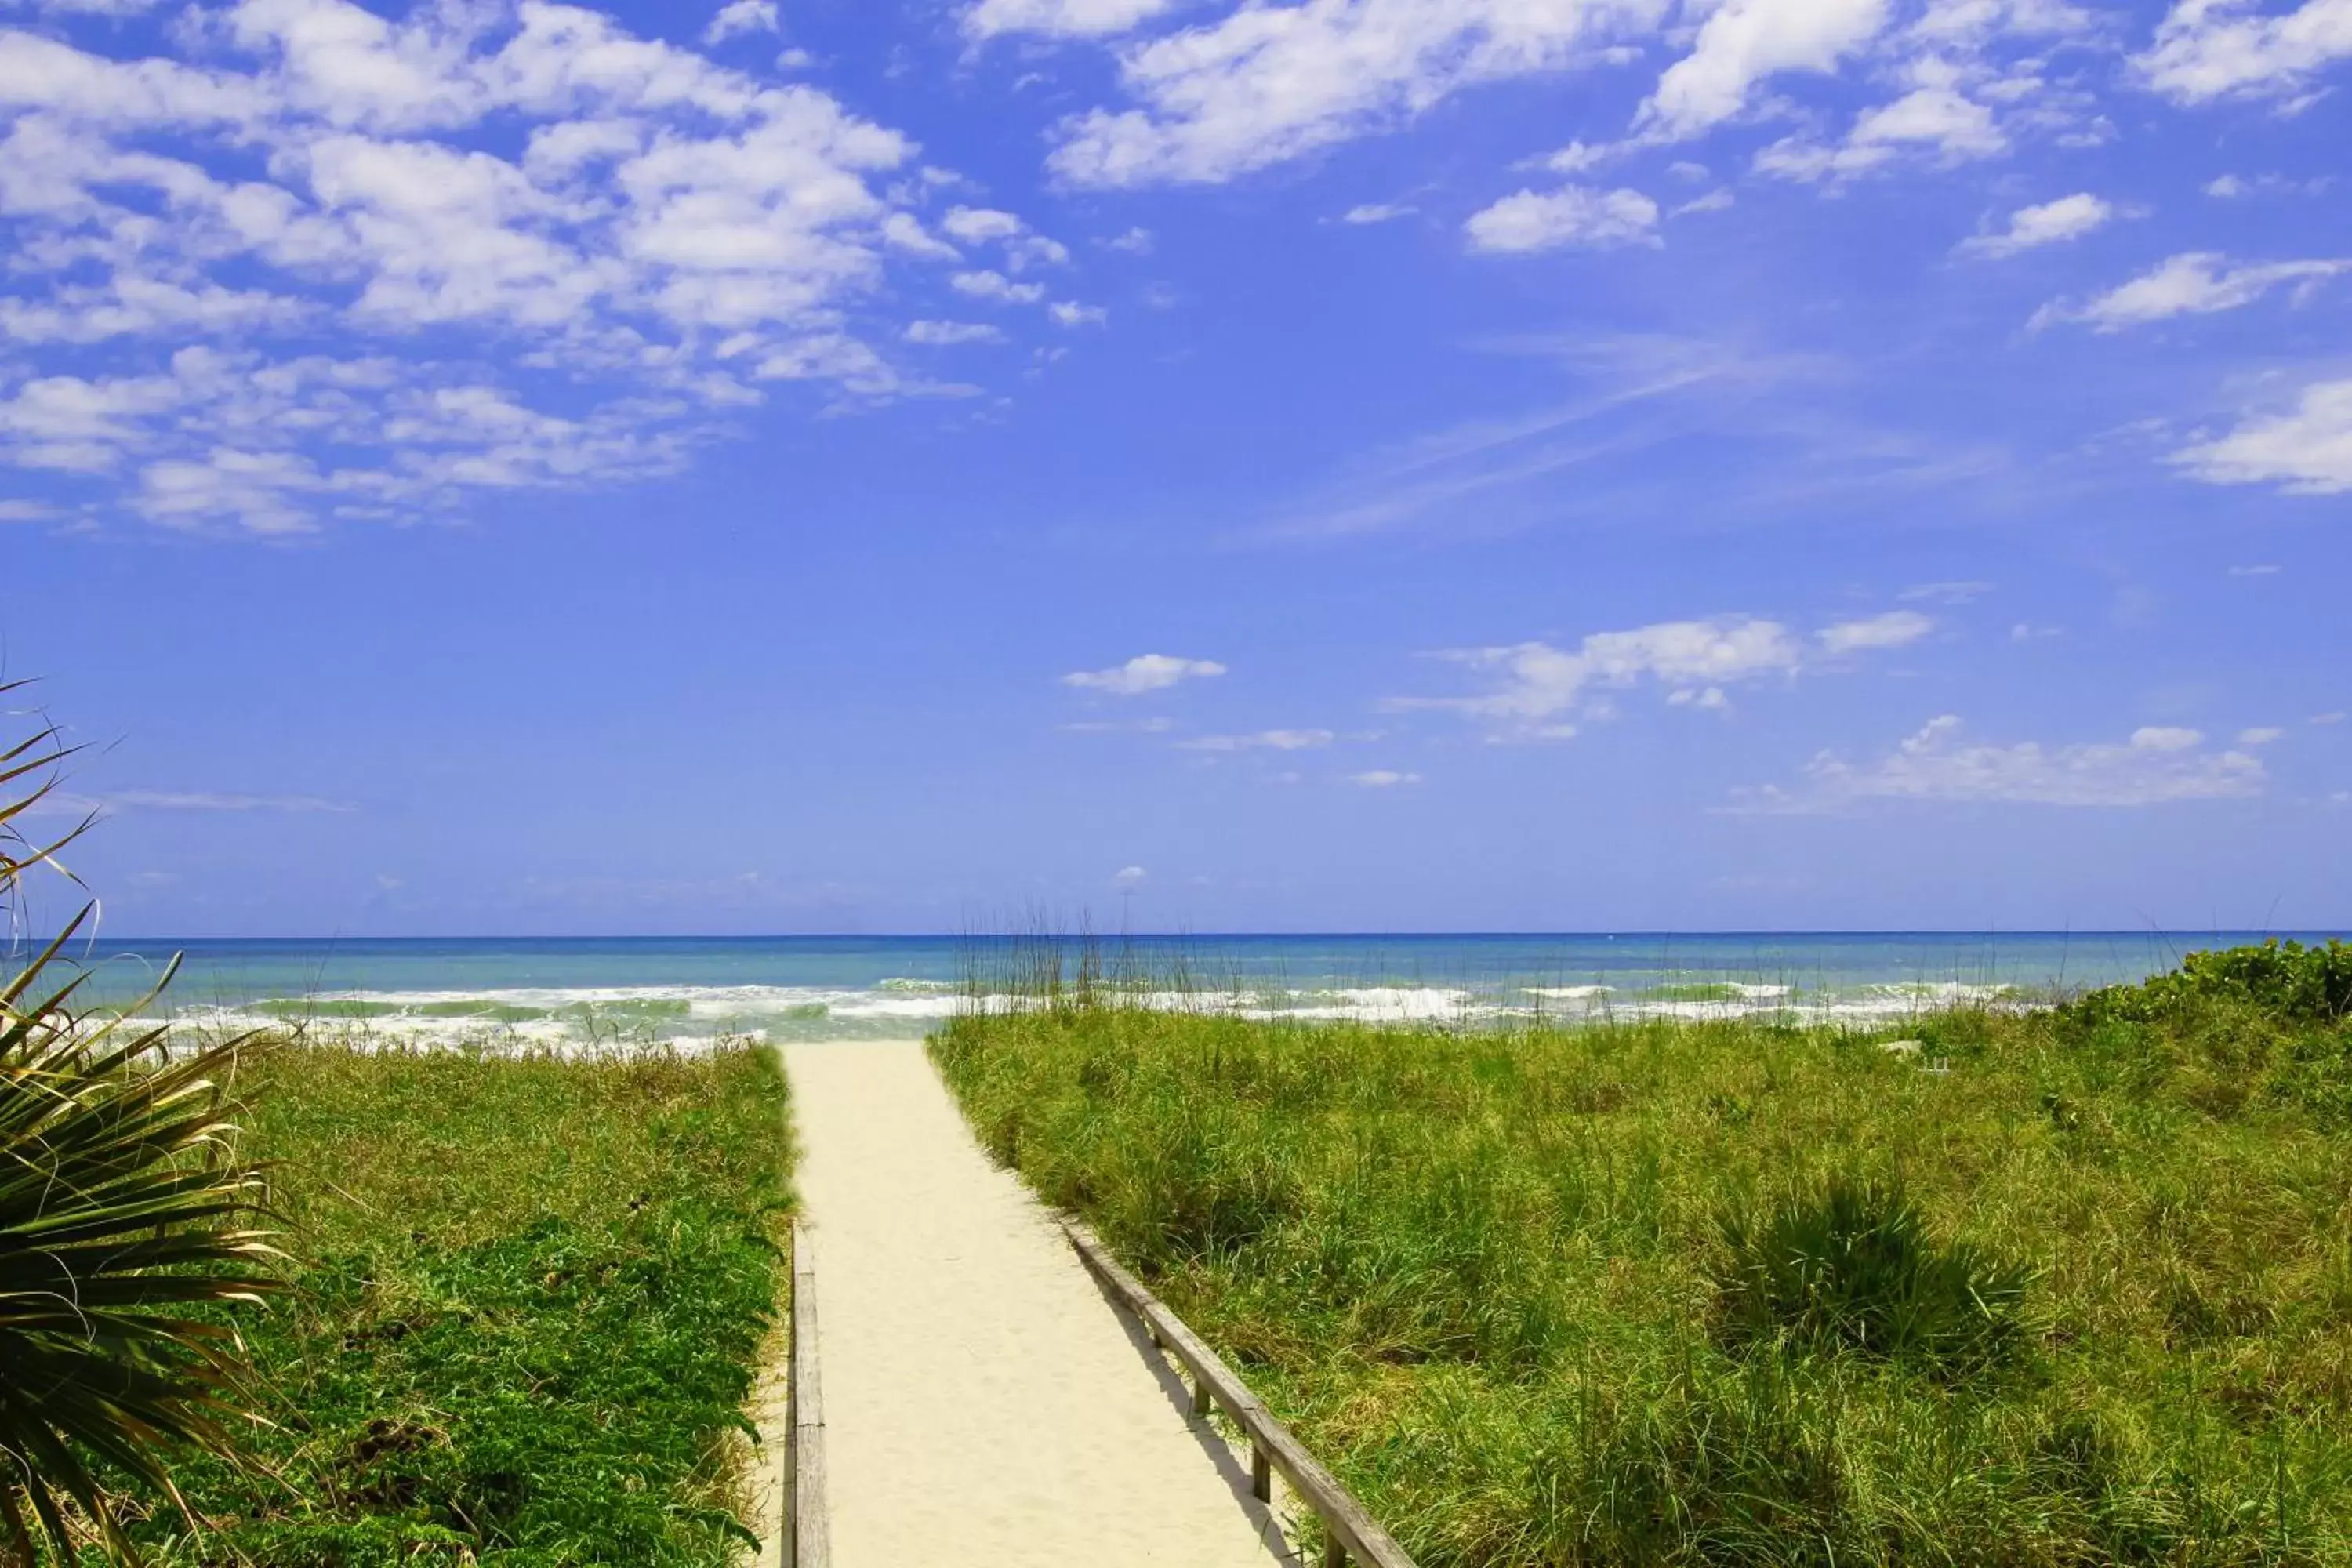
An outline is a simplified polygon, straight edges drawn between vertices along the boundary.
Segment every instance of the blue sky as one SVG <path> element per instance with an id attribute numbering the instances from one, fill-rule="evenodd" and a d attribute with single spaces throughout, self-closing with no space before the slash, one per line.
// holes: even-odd
<path id="1" fill-rule="evenodd" d="M 26 0 L 0 7 L 0 542 L 5 664 L 81 742 L 64 802 L 109 816 L 76 860 L 122 935 L 955 930 L 1029 911 L 1191 930 L 2281 926 L 2342 922 L 2352 828 L 2352 0 L 2105 7 L 2024 0 L 982 0 L 638 5 Z"/>

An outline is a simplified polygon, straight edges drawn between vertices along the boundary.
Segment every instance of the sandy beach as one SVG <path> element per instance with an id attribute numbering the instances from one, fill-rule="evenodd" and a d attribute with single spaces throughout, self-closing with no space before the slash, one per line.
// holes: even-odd
<path id="1" fill-rule="evenodd" d="M 803 1154 L 798 1179 L 816 1268 L 834 1558 L 840 1568 L 1146 1563 L 1176 1568 L 1264 1568 L 1286 1560 L 1266 1512 L 1248 1496 L 1246 1473 L 1219 1439 L 1185 1415 L 1181 1384 L 1098 1291 L 1049 1217 L 1013 1176 L 992 1166 L 977 1147 L 917 1042 L 793 1045 L 785 1054 Z"/>

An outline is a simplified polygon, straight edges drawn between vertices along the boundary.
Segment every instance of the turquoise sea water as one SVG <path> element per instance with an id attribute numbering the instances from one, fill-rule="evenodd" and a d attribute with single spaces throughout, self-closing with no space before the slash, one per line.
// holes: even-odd
<path id="1" fill-rule="evenodd" d="M 100 942 L 76 954 L 94 971 L 89 997 L 111 1006 L 233 1028 L 299 1018 L 391 1041 L 441 1042 L 484 1037 L 554 1045 L 703 1040 L 734 1033 L 775 1038 L 900 1037 L 925 1033 L 962 1006 L 1002 1005 L 988 995 L 1040 958 L 1041 938 L 860 937 L 160 941 Z M 2123 932 L 1629 933 L 1451 935 L 1205 935 L 1097 939 L 1093 954 L 1150 1005 L 1303 1017 L 1439 1021 L 1469 1026 L 1542 1016 L 1568 1018 L 1770 1015 L 1874 1024 L 1972 1000 L 2034 1001 L 2170 967 L 2186 952 L 2261 940 L 2263 932 Z M 175 951 L 184 963 L 164 1002 L 137 1005 Z M 1077 966 L 1078 943 L 1055 943 L 1066 970 Z"/>

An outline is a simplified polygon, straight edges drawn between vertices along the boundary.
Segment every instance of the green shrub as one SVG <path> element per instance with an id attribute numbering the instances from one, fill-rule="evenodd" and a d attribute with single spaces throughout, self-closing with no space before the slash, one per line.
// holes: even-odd
<path id="1" fill-rule="evenodd" d="M 2335 1024 L 2352 1013 L 2352 946 L 2333 938 L 2321 947 L 2272 939 L 2259 945 L 2189 953 L 2178 969 L 2134 985 L 2106 987 L 2084 996 L 2067 1010 L 2072 1016 L 2091 1023 L 2113 1017 L 2146 1022 L 2168 1020 L 2210 1002 L 2238 1003 L 2283 1022 Z"/>
<path id="2" fill-rule="evenodd" d="M 1816 1187 L 1790 1192 L 1758 1222 L 1729 1213 L 1719 1221 L 1728 1261 L 1716 1280 L 1721 1321 L 1728 1337 L 1740 1345 L 1783 1340 L 1921 1364 L 1943 1375 L 1963 1374 L 1986 1367 L 2011 1349 L 2021 1338 L 2030 1271 L 1965 1242 L 1939 1245 L 1897 1181 L 1835 1176 Z"/>

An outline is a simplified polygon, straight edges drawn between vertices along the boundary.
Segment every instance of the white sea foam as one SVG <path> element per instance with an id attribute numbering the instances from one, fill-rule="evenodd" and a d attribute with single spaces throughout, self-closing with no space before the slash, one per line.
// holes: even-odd
<path id="1" fill-rule="evenodd" d="M 722 1038 L 899 1037 L 927 1032 L 962 1012 L 1019 1012 L 1045 1003 L 1019 992 L 979 993 L 948 981 L 893 977 L 865 987 L 770 985 L 654 985 L 350 991 L 178 1011 L 179 1021 L 225 1032 L 298 1026 L 308 1033 L 413 1047 L 482 1043 L 566 1050 L 659 1044 L 691 1049 Z M 2015 1005 L 2016 993 L 2005 986 L 1949 981 L 1887 983 L 1802 992 L 1786 984 L 1731 982 L 1644 985 L 1630 978 L 1623 985 L 1496 986 L 1391 984 L 1108 990 L 1126 1006 L 1266 1019 L 1475 1026 L 1538 1019 L 1725 1020 L 1763 1016 L 1788 1022 L 1868 1026 L 1957 1006 Z"/>

